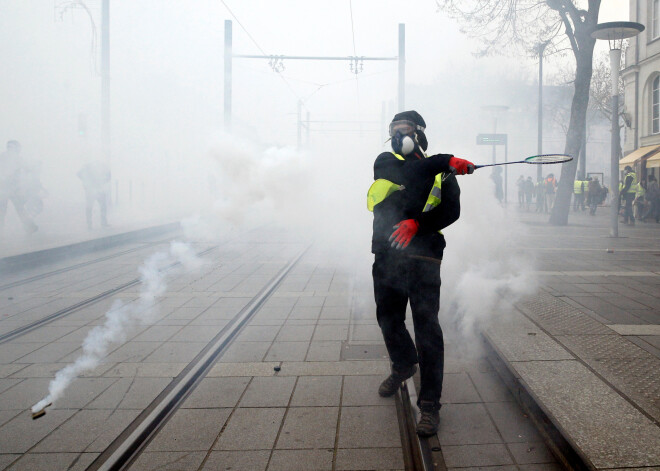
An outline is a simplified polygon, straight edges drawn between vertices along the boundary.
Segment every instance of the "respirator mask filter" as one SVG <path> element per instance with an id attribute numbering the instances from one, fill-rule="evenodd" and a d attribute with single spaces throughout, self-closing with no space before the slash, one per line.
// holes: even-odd
<path id="1" fill-rule="evenodd" d="M 419 142 L 420 147 L 425 150 L 428 144 L 424 132 L 424 127 L 418 125 L 411 121 L 405 120 L 390 122 L 389 131 L 391 139 L 392 147 L 395 153 L 403 155 L 407 155 L 414 151 L 416 140 L 409 135 L 423 136 L 423 143 Z"/>

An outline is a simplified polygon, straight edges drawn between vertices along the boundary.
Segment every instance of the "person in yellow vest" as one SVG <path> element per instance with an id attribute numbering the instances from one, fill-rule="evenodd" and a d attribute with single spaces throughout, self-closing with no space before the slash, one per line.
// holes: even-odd
<path id="1" fill-rule="evenodd" d="M 638 189 L 637 175 L 629 165 L 624 168 L 625 178 L 624 176 L 623 186 L 620 191 L 620 200 L 624 200 L 625 204 L 623 219 L 624 224 L 635 225 L 635 220 L 633 212 L 633 205 Z"/>
<path id="2" fill-rule="evenodd" d="M 391 374 L 380 385 L 378 392 L 383 397 L 393 396 L 403 382 L 416 372 L 418 362 L 420 367 L 421 386 L 418 397 L 418 405 L 421 411 L 417 429 L 418 435 L 427 436 L 437 433 L 444 366 L 444 347 L 443 334 L 438 319 L 440 287 L 440 266 L 446 242 L 441 231 L 460 217 L 460 189 L 455 176 L 474 172 L 474 164 L 445 153 L 427 157 L 425 153 L 428 144 L 425 133 L 426 123 L 417 111 L 407 111 L 396 114 L 389 128 L 393 152 L 383 152 L 376 159 L 374 166 L 374 181 L 368 193 L 367 206 L 374 213 L 372 247 L 375 258 L 372 271 L 378 322 L 392 363 Z M 411 306 L 415 338 L 414 343 L 404 323 L 408 301 Z"/>
<path id="3" fill-rule="evenodd" d="M 581 208 L 584 212 L 585 208 L 585 195 L 587 187 L 587 182 L 583 180 L 579 179 L 574 179 L 574 199 L 573 210 L 576 211 Z"/>

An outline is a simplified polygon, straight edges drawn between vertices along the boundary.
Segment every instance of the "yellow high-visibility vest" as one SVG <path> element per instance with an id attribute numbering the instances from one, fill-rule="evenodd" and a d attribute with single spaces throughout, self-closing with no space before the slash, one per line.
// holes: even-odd
<path id="1" fill-rule="evenodd" d="M 624 180 L 624 187 L 625 185 L 625 181 L 627 180 L 628 176 L 632 176 L 633 180 L 628 190 L 626 191 L 629 193 L 637 193 L 638 191 L 638 185 L 637 176 L 635 172 L 630 172 L 625 175 Z"/>
<path id="2" fill-rule="evenodd" d="M 586 182 L 579 180 L 575 180 L 574 183 L 574 194 L 581 194 L 583 193 L 582 184 Z"/>
<path id="3" fill-rule="evenodd" d="M 369 188 L 367 196 L 367 209 L 372 212 L 376 206 L 396 191 L 404 190 L 405 186 L 395 183 L 385 179 L 377 179 Z M 434 183 L 424 207 L 423 212 L 427 212 L 436 207 L 441 203 L 441 186 L 444 173 L 440 173 L 435 176 Z M 393 153 L 396 158 L 400 160 L 405 160 L 403 156 Z"/>

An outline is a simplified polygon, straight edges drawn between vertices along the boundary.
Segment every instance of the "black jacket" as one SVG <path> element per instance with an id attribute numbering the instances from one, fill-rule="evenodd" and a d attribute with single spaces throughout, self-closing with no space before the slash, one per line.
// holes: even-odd
<path id="1" fill-rule="evenodd" d="M 421 159 L 417 158 L 415 153 L 405 156 L 405 160 L 399 160 L 390 151 L 379 154 L 374 164 L 374 180 L 385 179 L 406 187 L 404 190 L 395 192 L 374 207 L 372 252 L 377 253 L 394 250 L 388 240 L 394 230 L 393 226 L 405 219 L 416 219 L 420 225 L 418 231 L 408 247 L 398 252 L 410 255 L 416 255 L 441 259 L 445 245 L 445 238 L 437 232 L 455 222 L 460 217 L 460 189 L 455 176 L 451 175 L 444 180 L 441 186 L 441 203 L 430 211 L 422 212 L 433 185 L 435 177 L 438 173 L 449 171 L 449 161 L 452 155 L 440 154 Z"/>

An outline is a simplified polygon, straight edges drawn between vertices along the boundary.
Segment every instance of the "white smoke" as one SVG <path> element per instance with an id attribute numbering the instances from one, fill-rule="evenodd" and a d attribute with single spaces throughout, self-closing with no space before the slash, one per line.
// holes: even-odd
<path id="1" fill-rule="evenodd" d="M 486 170 L 478 170 L 474 175 L 458 177 L 461 188 L 461 218 L 444 231 L 447 242 L 442 268 L 441 313 L 443 327 L 450 331 L 450 336 L 458 336 L 458 340 L 474 340 L 478 331 L 507 314 L 507 305 L 536 290 L 538 285 L 534 272 L 534 258 L 521 250 L 519 242 L 525 231 L 524 225 L 516 219 L 517 205 L 511 204 L 505 209 L 495 200 L 493 185 Z M 470 346 L 475 342 L 458 341 L 458 345 Z"/>
<path id="2" fill-rule="evenodd" d="M 105 323 L 92 329 L 84 340 L 82 346 L 83 353 L 72 363 L 57 372 L 54 379 L 50 382 L 47 396 L 32 407 L 32 413 L 38 412 L 61 397 L 72 382 L 80 375 L 97 367 L 107 355 L 112 347 L 124 342 L 128 333 L 138 324 L 148 324 L 154 321 L 156 310 L 156 301 L 167 289 L 166 277 L 168 272 L 164 268 L 179 261 L 184 272 L 193 272 L 200 268 L 202 262 L 187 243 L 172 241 L 168 251 L 158 252 L 149 257 L 139 269 L 141 285 L 138 301 L 124 305 L 120 300 L 116 301 L 107 313 Z"/>

